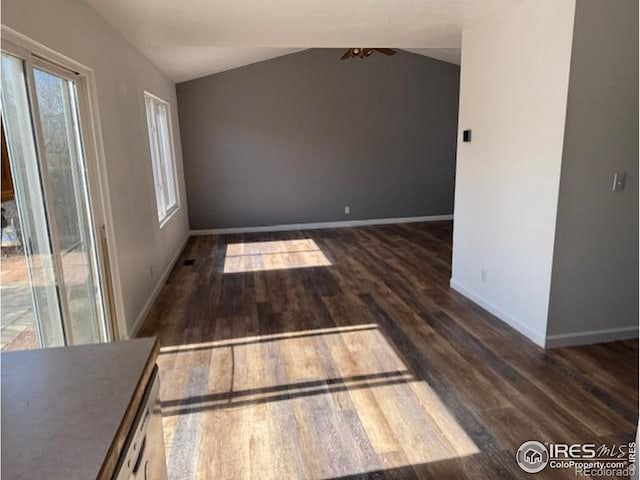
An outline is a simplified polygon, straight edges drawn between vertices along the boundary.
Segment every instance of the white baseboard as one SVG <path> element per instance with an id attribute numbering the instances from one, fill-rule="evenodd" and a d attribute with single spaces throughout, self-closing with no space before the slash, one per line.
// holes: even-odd
<path id="1" fill-rule="evenodd" d="M 344 221 L 326 222 L 318 222 L 294 224 L 229 228 L 207 229 L 199 229 L 191 230 L 190 234 L 194 236 L 199 235 L 210 235 L 227 234 L 246 233 L 269 232 L 318 229 L 341 228 L 376 225 L 440 221 L 453 220 L 453 215 L 448 214 L 446 215 L 439 215 L 408 217 L 386 218 Z"/>
<path id="2" fill-rule="evenodd" d="M 554 348 L 571 346 L 586 345 L 634 338 L 638 338 L 639 334 L 639 330 L 638 325 L 634 326 L 597 330 L 548 335 L 546 341 L 547 348 Z"/>
<path id="3" fill-rule="evenodd" d="M 528 338 L 540 347 L 545 348 L 545 337 L 536 333 L 526 326 L 523 323 L 509 315 L 501 309 L 482 298 L 479 294 L 461 284 L 452 278 L 450 280 L 450 287 L 480 306 L 495 316 L 502 321 L 518 331 Z"/>
<path id="4" fill-rule="evenodd" d="M 504 311 L 484 299 L 478 294 L 472 290 L 462 285 L 452 278 L 450 281 L 451 288 L 468 298 L 491 313 L 495 316 L 521 333 L 538 345 L 546 349 L 571 346 L 586 345 L 605 342 L 635 338 L 639 337 L 639 327 L 635 326 L 559 334 L 554 334 L 543 337 L 537 334 L 520 322 L 504 312 Z"/>
<path id="5" fill-rule="evenodd" d="M 164 272 L 162 273 L 149 298 L 140 312 L 135 321 L 128 334 L 128 338 L 135 338 L 145 319 L 163 287 L 180 256 L 189 238 L 188 234 L 175 253 Z"/>

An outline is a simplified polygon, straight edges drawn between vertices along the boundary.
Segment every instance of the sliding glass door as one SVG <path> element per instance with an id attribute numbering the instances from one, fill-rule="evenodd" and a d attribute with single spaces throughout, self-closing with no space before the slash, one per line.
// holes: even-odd
<path id="1" fill-rule="evenodd" d="M 92 206 L 83 141 L 82 122 L 79 106 L 77 74 L 33 56 L 25 58 L 3 51 L 2 56 L 2 118 L 5 129 L 14 194 L 19 219 L 21 250 L 26 260 L 32 303 L 32 314 L 39 345 L 43 347 L 106 341 L 108 337 L 106 315 Z M 2 285 L 3 304 L 11 291 L 10 286 Z"/>
<path id="2" fill-rule="evenodd" d="M 36 347 L 38 339 L 43 346 L 55 346 L 64 345 L 64 331 L 62 321 L 62 311 L 58 295 L 54 256 L 46 213 L 40 173 L 33 134 L 24 63 L 21 59 L 2 53 L 2 120 L 5 127 L 9 161 L 14 190 L 13 203 L 17 209 L 20 235 L 12 245 L 3 244 L 2 268 L 3 272 L 1 293 L 3 342 L 13 349 L 16 338 L 20 347 Z M 26 328 L 13 338 L 8 339 L 12 328 L 16 330 L 12 316 L 19 316 L 16 320 L 29 316 L 28 321 L 18 325 Z M 29 309 L 28 289 L 31 294 L 32 308 Z M 29 329 L 35 329 L 38 337 L 30 334 Z M 16 314 L 8 310 L 18 305 Z M 3 204 L 3 216 L 8 214 Z M 18 250 L 13 256 L 9 250 Z"/>

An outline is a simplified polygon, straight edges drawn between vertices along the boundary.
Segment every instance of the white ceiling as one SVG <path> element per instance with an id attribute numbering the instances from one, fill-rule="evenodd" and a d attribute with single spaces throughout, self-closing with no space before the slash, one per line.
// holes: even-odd
<path id="1" fill-rule="evenodd" d="M 170 78 L 177 82 L 181 82 L 224 71 L 299 51 L 305 49 L 295 48 L 238 47 L 182 46 L 176 47 L 149 47 L 145 49 L 139 47 L 142 52 Z"/>
<path id="2" fill-rule="evenodd" d="M 228 0 L 85 0 L 117 30 L 174 81 L 178 82 L 248 64 L 311 47 L 397 47 L 458 64 L 461 33 L 462 29 L 513 5 L 517 0 Z"/>

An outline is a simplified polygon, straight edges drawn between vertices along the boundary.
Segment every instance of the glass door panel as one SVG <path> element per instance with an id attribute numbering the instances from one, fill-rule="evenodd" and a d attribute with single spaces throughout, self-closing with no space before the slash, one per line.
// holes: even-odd
<path id="1" fill-rule="evenodd" d="M 40 345 L 47 347 L 65 345 L 61 306 L 57 287 L 54 252 L 52 245 L 31 119 L 25 71 L 25 62 L 21 59 L 2 53 L 2 110 L 3 122 L 6 128 L 6 138 L 21 235 L 15 242 L 20 245 L 26 260 L 26 272 L 18 256 L 14 261 L 3 254 L 2 317 L 3 336 L 9 335 L 12 310 L 5 307 L 22 301 L 31 296 L 32 308 L 28 310 L 34 321 Z"/>
<path id="2" fill-rule="evenodd" d="M 107 315 L 102 288 L 96 235 L 82 134 L 80 106 L 86 99 L 78 96 L 78 86 L 84 86 L 79 75 L 43 60 L 12 45 L 8 52 L 2 51 L 2 118 L 7 148 L 3 150 L 4 173 L 2 195 L 2 274 L 0 278 L 2 308 L 0 318 L 0 346 L 3 350 L 101 342 L 108 340 Z M 15 332 L 24 327 L 30 332 Z"/>
<path id="3" fill-rule="evenodd" d="M 68 307 L 68 318 L 66 324 L 71 343 L 77 344 L 101 342 L 106 339 L 103 304 L 99 278 L 96 245 L 91 214 L 91 208 L 79 119 L 76 84 L 70 79 L 39 67 L 34 67 L 33 72 L 37 111 L 36 115 L 40 129 L 42 148 L 41 156 L 46 168 L 46 181 L 49 188 L 51 216 L 54 222 L 54 236 L 60 256 L 61 279 Z"/>

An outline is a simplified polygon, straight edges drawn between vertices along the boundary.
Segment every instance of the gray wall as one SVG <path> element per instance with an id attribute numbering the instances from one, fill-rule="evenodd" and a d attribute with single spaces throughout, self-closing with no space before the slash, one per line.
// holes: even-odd
<path id="1" fill-rule="evenodd" d="M 377 54 L 364 60 L 339 61 L 344 49 L 312 49 L 179 84 L 177 88 L 179 114 L 191 228 L 200 229 L 443 214 L 452 214 L 453 203 L 459 76 L 459 66 L 401 51 L 391 58 Z M 351 216 L 344 215 L 344 205 L 351 205 Z"/>
<path id="2" fill-rule="evenodd" d="M 595 330 L 629 328 L 632 334 L 638 325 L 638 9 L 638 0 L 619 0 L 612 2 L 597 0 L 577 0 L 558 211 L 548 329 L 549 335 L 582 333 Z M 614 171 L 627 171 L 627 184 L 624 192 L 614 193 L 611 188 Z"/>

